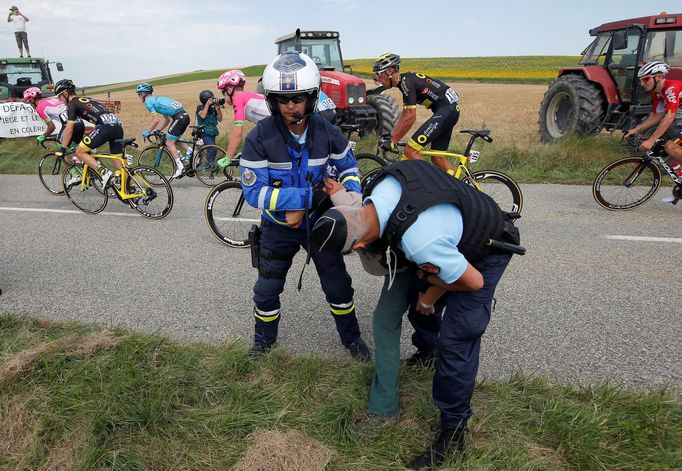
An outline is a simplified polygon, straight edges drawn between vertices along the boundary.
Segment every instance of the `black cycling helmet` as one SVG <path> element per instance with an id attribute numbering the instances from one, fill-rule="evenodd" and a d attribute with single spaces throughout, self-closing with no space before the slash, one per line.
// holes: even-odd
<path id="1" fill-rule="evenodd" d="M 65 91 L 74 92 L 76 87 L 72 80 L 68 79 L 62 79 L 55 84 L 54 93 L 57 95 Z"/>
<path id="2" fill-rule="evenodd" d="M 214 98 L 214 93 L 210 90 L 204 90 L 200 92 L 199 97 L 201 104 L 205 104 L 208 101 Z"/>
<path id="3" fill-rule="evenodd" d="M 400 66 L 400 56 L 396 54 L 390 53 L 385 53 L 380 56 L 375 62 L 373 68 L 373 72 L 377 73 L 382 72 L 386 70 L 391 67 L 396 68 L 394 69 L 399 70 Z"/>
<path id="4" fill-rule="evenodd" d="M 349 251 L 355 241 L 348 240 L 348 226 L 345 217 L 337 209 L 331 208 L 319 217 L 310 232 L 310 247 L 318 251 L 343 253 Z"/>

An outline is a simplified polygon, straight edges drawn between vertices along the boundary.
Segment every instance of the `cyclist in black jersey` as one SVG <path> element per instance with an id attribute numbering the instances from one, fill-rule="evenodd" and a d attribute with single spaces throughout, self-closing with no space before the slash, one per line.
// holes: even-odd
<path id="1" fill-rule="evenodd" d="M 453 130 L 459 118 L 460 111 L 458 94 L 443 82 L 420 73 L 411 72 L 399 73 L 400 65 L 400 55 L 387 53 L 379 57 L 373 67 L 376 82 L 387 88 L 398 87 L 403 95 L 403 111 L 391 134 L 390 140 L 387 136 L 381 146 L 388 150 L 394 150 L 397 142 L 401 140 L 411 128 L 416 120 L 416 107 L 418 103 L 433 111 L 433 116 L 420 126 L 407 143 L 405 150 L 405 156 L 409 159 L 423 159 L 418 152 L 430 143 L 432 150 L 447 151 Z M 454 174 L 454 168 L 447 158 L 435 156 L 431 158 L 433 164 L 444 171 Z"/>
<path id="2" fill-rule="evenodd" d="M 99 173 L 104 188 L 114 174 L 89 154 L 92 149 L 100 146 L 106 142 L 109 146 L 112 156 L 121 157 L 123 152 L 123 146 L 115 141 L 124 137 L 123 129 L 119 118 L 96 101 L 88 97 L 77 97 L 74 83 L 68 79 L 63 79 L 56 83 L 54 91 L 58 99 L 65 103 L 67 107 L 67 119 L 66 128 L 62 137 L 62 146 L 66 148 L 71 139 L 73 133 L 74 123 L 78 117 L 95 124 L 95 129 L 82 139 L 76 149 L 76 157 Z M 113 160 L 114 166 L 119 170 L 123 167 L 118 160 Z"/>

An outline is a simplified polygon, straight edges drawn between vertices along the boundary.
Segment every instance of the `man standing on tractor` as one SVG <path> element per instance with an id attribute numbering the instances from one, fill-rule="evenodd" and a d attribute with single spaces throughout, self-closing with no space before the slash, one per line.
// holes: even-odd
<path id="1" fill-rule="evenodd" d="M 396 143 L 400 141 L 411 128 L 416 120 L 416 107 L 418 103 L 433 111 L 433 116 L 424 123 L 412 136 L 405 147 L 405 155 L 409 160 L 422 159 L 419 151 L 430 143 L 432 150 L 446 151 L 449 145 L 453 129 L 459 118 L 460 111 L 458 94 L 443 82 L 420 73 L 409 72 L 399 73 L 400 65 L 400 56 L 392 53 L 387 53 L 380 56 L 374 64 L 373 69 L 375 76 L 374 81 L 386 88 L 398 86 L 403 96 L 403 110 L 398 121 L 390 135 L 385 135 L 380 145 L 384 149 L 390 151 L 396 151 Z M 431 160 L 433 164 L 442 170 L 454 175 L 454 167 L 446 158 L 433 156 Z"/>
<path id="2" fill-rule="evenodd" d="M 252 263 L 258 270 L 258 277 L 253 289 L 255 332 L 251 354 L 266 353 L 276 342 L 281 312 L 280 298 L 293 258 L 302 246 L 314 263 L 341 341 L 355 359 L 367 362 L 370 358 L 370 351 L 361 337 L 353 296 L 352 280 L 346 269 L 342 255 L 337 253 L 322 253 L 309 247 L 309 230 L 329 199 L 321 186 L 333 187 L 333 204 L 348 204 L 352 201 L 360 201 L 360 183 L 357 173 L 357 164 L 349 143 L 338 128 L 330 125 L 315 112 L 321 83 L 319 71 L 313 60 L 299 52 L 284 52 L 265 68 L 263 75 L 265 99 L 271 115 L 261 120 L 247 136 L 240 161 L 241 181 L 245 199 L 252 206 L 262 210 L 261 228 L 251 231 Z M 335 167 L 339 182 L 327 179 L 329 167 Z"/>
<path id="3" fill-rule="evenodd" d="M 181 103 L 174 99 L 162 96 L 152 96 L 153 88 L 151 84 L 147 83 L 140 83 L 135 90 L 147 109 L 152 115 L 152 121 L 150 127 L 142 133 L 144 138 L 148 138 L 151 133 L 158 128 L 160 130 L 164 129 L 169 123 L 166 139 L 166 146 L 171 155 L 175 159 L 176 165 L 176 171 L 172 178 L 178 178 L 184 173 L 184 166 L 176 146 L 176 142 L 182 135 L 189 125 L 191 119 Z M 177 145 L 186 151 L 185 160 L 187 161 L 191 160 L 191 147 L 178 141 Z"/>
<path id="4" fill-rule="evenodd" d="M 638 72 L 637 76 L 643 89 L 651 93 L 652 103 L 652 113 L 641 123 L 628 131 L 624 137 L 628 138 L 640 132 L 658 125 L 649 137 L 640 144 L 640 149 L 646 151 L 650 150 L 658 139 L 665 136 L 667 140 L 664 145 L 664 151 L 676 161 L 677 165 L 672 165 L 678 177 L 682 177 L 682 120 L 682 110 L 679 106 L 682 95 L 682 81 L 667 80 L 665 77 L 670 69 L 668 64 L 658 61 L 652 61 L 643 65 Z M 676 197 L 671 195 L 662 199 L 663 202 L 673 203 L 677 201 Z"/>

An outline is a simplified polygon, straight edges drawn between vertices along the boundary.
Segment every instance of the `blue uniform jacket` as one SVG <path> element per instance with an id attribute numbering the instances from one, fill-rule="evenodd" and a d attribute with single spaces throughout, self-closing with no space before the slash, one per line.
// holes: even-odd
<path id="1" fill-rule="evenodd" d="M 254 129 L 247 135 L 240 160 L 241 181 L 246 201 L 252 206 L 261 209 L 265 218 L 275 223 L 286 225 L 285 212 L 289 210 L 300 210 L 309 208 L 312 202 L 313 186 L 327 177 L 328 166 L 331 167 L 339 182 L 349 191 L 361 192 L 357 163 L 350 148 L 350 144 L 337 127 L 331 125 L 318 115 L 309 115 L 306 142 L 302 146 L 295 141 L 279 116 L 269 116 L 260 121 Z"/>

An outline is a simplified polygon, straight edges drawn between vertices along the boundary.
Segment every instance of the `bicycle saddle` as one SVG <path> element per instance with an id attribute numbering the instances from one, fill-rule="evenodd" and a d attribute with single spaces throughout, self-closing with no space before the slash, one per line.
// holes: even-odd
<path id="1" fill-rule="evenodd" d="M 124 146 L 131 146 L 135 142 L 136 138 L 127 138 L 122 139 L 119 139 L 115 140 L 115 142 Z"/>
<path id="2" fill-rule="evenodd" d="M 490 131 L 491 130 L 461 130 L 460 133 L 468 133 L 475 136 L 483 138 L 484 140 L 488 142 L 492 142 L 492 138 L 489 137 Z"/>

